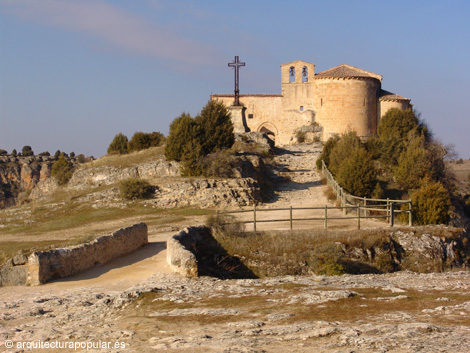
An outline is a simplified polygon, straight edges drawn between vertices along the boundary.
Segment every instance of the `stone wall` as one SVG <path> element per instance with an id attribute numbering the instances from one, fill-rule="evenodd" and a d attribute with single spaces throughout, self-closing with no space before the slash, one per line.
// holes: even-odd
<path id="1" fill-rule="evenodd" d="M 321 78 L 315 80 L 317 88 L 315 101 L 316 111 L 316 122 L 323 127 L 323 140 L 327 140 L 332 134 L 341 134 L 351 130 L 356 131 L 359 136 L 368 136 L 376 134 L 377 124 L 377 93 L 380 88 L 380 81 L 372 78 Z"/>
<path id="2" fill-rule="evenodd" d="M 411 108 L 411 106 L 408 100 L 380 100 L 379 103 L 379 115 L 381 119 L 388 111 L 389 110 L 393 108 L 397 108 L 402 110 L 406 110 Z"/>
<path id="3" fill-rule="evenodd" d="M 209 228 L 203 227 L 188 227 L 170 238 L 167 242 L 167 262 L 172 270 L 173 271 L 185 277 L 189 278 L 198 277 L 198 263 L 195 255 L 186 244 L 193 242 L 199 238 L 202 232 L 207 232 Z"/>
<path id="4" fill-rule="evenodd" d="M 97 265 L 106 263 L 118 257 L 133 251 L 148 243 L 148 231 L 146 223 L 140 223 L 127 228 L 121 229 L 110 235 L 100 237 L 91 242 L 75 246 L 32 253 L 27 260 L 14 258 L 7 262 L 6 266 L 0 268 L 0 286 L 9 285 L 37 285 L 45 283 L 51 279 L 67 277 Z"/>
<path id="5" fill-rule="evenodd" d="M 310 102 L 306 99 L 304 103 L 295 103 L 296 109 L 285 110 L 283 104 L 288 100 L 280 95 L 240 95 L 240 101 L 244 108 L 242 114 L 231 114 L 236 116 L 233 123 L 236 128 L 235 132 L 239 133 L 247 131 L 256 132 L 264 132 L 271 131 L 275 136 L 275 141 L 277 145 L 286 145 L 291 144 L 294 140 L 295 130 L 300 126 L 312 124 L 314 121 L 314 111 L 308 108 Z M 233 95 L 214 95 L 210 98 L 222 102 L 231 110 L 230 105 L 233 104 Z M 299 109 L 302 104 L 303 112 Z"/>

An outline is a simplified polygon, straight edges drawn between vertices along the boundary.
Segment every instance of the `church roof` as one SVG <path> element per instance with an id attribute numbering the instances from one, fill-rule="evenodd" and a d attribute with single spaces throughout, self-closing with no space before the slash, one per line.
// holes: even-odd
<path id="1" fill-rule="evenodd" d="M 372 78 L 376 79 L 380 81 L 382 80 L 382 75 L 375 74 L 375 73 L 360 69 L 356 67 L 349 65 L 343 64 L 324 71 L 319 73 L 314 76 L 317 78 L 328 78 L 351 77 L 361 77 Z"/>
<path id="2" fill-rule="evenodd" d="M 406 98 L 401 96 L 385 90 L 381 90 L 379 97 L 379 100 L 384 101 L 410 101 L 410 99 Z"/>

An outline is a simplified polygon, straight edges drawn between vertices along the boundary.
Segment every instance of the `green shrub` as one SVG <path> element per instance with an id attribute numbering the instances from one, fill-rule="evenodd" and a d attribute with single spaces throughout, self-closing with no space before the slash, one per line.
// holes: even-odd
<path id="1" fill-rule="evenodd" d="M 381 142 L 379 138 L 375 136 L 371 136 L 365 143 L 364 146 L 366 149 L 370 154 L 374 160 L 376 160 L 380 158 L 382 147 Z"/>
<path id="2" fill-rule="evenodd" d="M 198 176 L 203 174 L 202 158 L 210 153 L 230 148 L 234 142 L 234 138 L 233 127 L 228 110 L 221 102 L 209 101 L 198 116 L 193 119 L 187 114 L 183 114 L 174 120 L 170 126 L 170 132 L 165 147 L 165 157 L 170 160 L 182 161 L 182 175 L 189 176 Z"/>
<path id="3" fill-rule="evenodd" d="M 296 138 L 298 143 L 302 143 L 306 141 L 306 133 L 304 131 L 298 130 L 296 133 Z"/>
<path id="4" fill-rule="evenodd" d="M 386 113 L 381 119 L 378 126 L 378 133 L 380 148 L 380 159 L 386 166 L 396 166 L 399 157 L 406 148 L 409 138 L 415 136 L 422 136 L 427 140 L 429 137 L 427 130 L 420 121 L 415 112 L 410 109 L 408 110 L 403 110 L 396 108 L 392 108 L 386 112 Z"/>
<path id="5" fill-rule="evenodd" d="M 385 193 L 380 183 L 381 182 L 377 182 L 375 187 L 372 193 L 372 198 L 378 199 L 382 199 L 385 197 Z"/>
<path id="6" fill-rule="evenodd" d="M 341 137 L 336 144 L 332 149 L 329 157 L 329 161 L 328 166 L 330 170 L 335 176 L 339 170 L 341 166 L 349 157 L 353 152 L 361 146 L 361 142 L 356 132 L 350 131 Z"/>
<path id="7" fill-rule="evenodd" d="M 169 136 L 166 141 L 164 152 L 165 157 L 169 160 L 181 161 L 186 143 L 192 140 L 195 133 L 195 124 L 193 120 L 189 114 L 183 113 L 180 117 L 174 119 L 170 126 Z"/>
<path id="8" fill-rule="evenodd" d="M 339 137 L 335 136 L 336 137 L 330 137 L 326 142 L 323 148 L 322 152 L 316 162 L 316 166 L 318 170 L 322 170 L 322 162 L 323 160 L 328 167 L 330 163 L 330 156 L 331 152 L 338 142 L 339 141 Z"/>
<path id="9" fill-rule="evenodd" d="M 155 189 L 148 181 L 134 178 L 130 178 L 121 182 L 119 186 L 120 193 L 123 198 L 128 200 L 143 199 L 147 199 L 152 197 L 155 191 Z"/>
<path id="10" fill-rule="evenodd" d="M 336 177 L 337 182 L 349 193 L 355 196 L 364 197 L 371 197 L 377 185 L 376 173 L 373 162 L 369 153 L 362 147 L 356 147 L 349 156 L 347 156 L 337 168 Z"/>
<path id="11" fill-rule="evenodd" d="M 6 150 L 0 149 L 0 156 L 6 156 L 8 153 Z"/>
<path id="12" fill-rule="evenodd" d="M 13 157 L 17 157 L 17 150 L 15 149 L 13 149 L 11 153 L 12 158 Z"/>
<path id="13" fill-rule="evenodd" d="M 128 153 L 128 138 L 124 134 L 120 133 L 116 135 L 115 135 L 107 150 L 108 155 L 109 154 L 124 154 Z"/>
<path id="14" fill-rule="evenodd" d="M 218 151 L 210 154 L 204 157 L 202 161 L 203 171 L 204 176 L 211 177 L 230 178 L 234 176 L 234 170 L 239 165 L 239 161 L 230 150 L 226 150 L 222 151 Z"/>
<path id="15" fill-rule="evenodd" d="M 190 140 L 183 148 L 183 152 L 181 162 L 181 176 L 201 176 L 204 170 L 202 162 L 202 148 L 200 144 L 195 140 Z"/>
<path id="16" fill-rule="evenodd" d="M 61 154 L 55 163 L 52 165 L 51 174 L 56 180 L 59 185 L 64 185 L 68 183 L 72 176 L 74 171 L 73 165 L 67 159 L 64 154 Z"/>
<path id="17" fill-rule="evenodd" d="M 165 140 L 165 136 L 159 132 L 146 133 L 142 132 L 136 132 L 128 143 L 127 148 L 129 152 L 138 151 L 147 149 L 151 147 L 155 147 L 159 146 L 163 144 Z"/>
<path id="18" fill-rule="evenodd" d="M 404 110 L 397 108 L 390 108 L 380 120 L 377 131 L 380 138 L 384 140 L 393 139 L 404 139 L 408 137 L 409 132 L 419 126 L 420 124 L 419 120 L 414 111 L 410 109 Z"/>
<path id="19" fill-rule="evenodd" d="M 22 156 L 26 157 L 27 156 L 33 156 L 34 154 L 33 150 L 32 150 L 31 146 L 24 146 L 22 150 Z"/>
<path id="20" fill-rule="evenodd" d="M 398 165 L 394 171 L 394 175 L 398 184 L 405 189 L 415 189 L 419 187 L 423 178 L 427 176 L 431 176 L 431 164 L 428 157 L 428 152 L 425 148 L 424 143 L 424 138 L 418 137 L 413 139 L 402 153 L 398 159 Z"/>
<path id="21" fill-rule="evenodd" d="M 234 143 L 235 139 L 231 117 L 229 112 L 222 102 L 210 100 L 202 110 L 200 114 L 194 119 L 198 127 L 195 136 L 202 148 L 202 154 L 205 155 L 220 150 L 231 148 Z"/>
<path id="22" fill-rule="evenodd" d="M 448 192 L 443 185 L 439 182 L 432 181 L 428 178 L 423 181 L 421 188 L 414 192 L 411 196 L 413 208 L 413 223 L 422 225 L 431 224 L 447 224 L 450 218 L 449 215 L 450 205 L 451 207 L 450 197 Z"/>
<path id="23" fill-rule="evenodd" d="M 77 162 L 81 164 L 85 163 L 86 162 L 86 158 L 84 154 L 79 154 L 77 157 Z"/>
<path id="24" fill-rule="evenodd" d="M 308 265 L 317 275 L 341 275 L 345 273 L 345 267 L 339 262 L 344 255 L 340 245 L 332 243 L 324 243 L 315 247 L 308 260 L 307 259 Z"/>

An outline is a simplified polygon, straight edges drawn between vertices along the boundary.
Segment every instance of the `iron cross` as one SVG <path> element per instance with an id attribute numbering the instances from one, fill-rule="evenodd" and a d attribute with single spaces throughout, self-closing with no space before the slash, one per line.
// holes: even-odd
<path id="1" fill-rule="evenodd" d="M 235 59 L 233 63 L 228 63 L 228 66 L 234 68 L 235 76 L 235 89 L 234 91 L 235 95 L 234 106 L 238 106 L 240 105 L 239 98 L 239 67 L 244 66 L 245 66 L 245 62 L 239 62 L 239 57 L 235 55 Z"/>

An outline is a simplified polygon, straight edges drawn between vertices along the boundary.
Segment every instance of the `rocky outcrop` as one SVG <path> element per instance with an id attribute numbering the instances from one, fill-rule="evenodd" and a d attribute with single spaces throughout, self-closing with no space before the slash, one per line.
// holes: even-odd
<path id="1" fill-rule="evenodd" d="M 268 135 L 262 132 L 247 132 L 243 133 L 235 133 L 235 142 L 245 145 L 245 148 L 249 148 L 256 149 L 258 153 L 270 153 L 274 148 L 274 141 L 269 138 Z"/>
<path id="2" fill-rule="evenodd" d="M 2 156 L 0 159 L 0 209 L 15 205 L 21 197 L 22 193 L 30 191 L 40 182 L 50 178 L 51 168 L 54 161 L 53 157 L 41 157 L 37 156 L 25 157 L 20 157 Z"/>
<path id="3" fill-rule="evenodd" d="M 186 244 L 196 241 L 200 236 L 200 232 L 206 232 L 209 230 L 204 227 L 190 227 L 183 230 L 177 234 L 169 238 L 167 242 L 167 262 L 172 270 L 173 271 L 185 277 L 190 278 L 198 277 L 198 263 L 195 254 L 190 250 Z"/>
<path id="4" fill-rule="evenodd" d="M 399 270 L 409 270 L 417 272 L 439 272 L 445 270 L 470 267 L 470 250 L 467 233 L 463 229 L 441 226 L 427 226 L 419 227 L 375 231 L 387 234 L 372 245 L 365 245 L 365 241 L 362 247 L 353 246 L 346 244 L 341 244 L 345 258 L 358 263 L 369 265 L 371 270 L 376 269 L 383 272 L 389 272 Z M 364 231 L 365 238 L 373 231 Z"/>
<path id="5" fill-rule="evenodd" d="M 110 185 L 115 184 L 122 180 L 130 178 L 138 178 L 149 179 L 167 177 L 173 177 L 180 176 L 180 168 L 178 163 L 173 161 L 167 161 L 163 156 L 155 161 L 144 163 L 129 167 L 121 168 L 112 166 L 90 167 L 86 167 L 77 169 L 68 184 L 68 188 L 72 190 L 81 190 L 106 185 Z"/>
<path id="6" fill-rule="evenodd" d="M 45 251 L 35 252 L 28 257 L 21 255 L 16 256 L 8 261 L 5 265 L 0 268 L 0 286 L 15 285 L 37 285 L 45 283 L 53 278 L 60 278 L 67 277 L 99 264 L 107 263 L 113 259 L 133 251 L 148 243 L 148 231 L 146 223 L 140 223 L 127 228 L 121 229 L 110 235 L 100 237 L 91 242 L 75 246 Z"/>
<path id="7" fill-rule="evenodd" d="M 241 178 L 239 179 L 199 179 L 180 181 L 168 181 L 160 183 L 154 199 L 149 202 L 159 207 L 165 208 L 195 206 L 203 208 L 253 205 L 261 201 L 260 193 L 260 189 L 257 181 L 251 178 Z"/>
<path id="8" fill-rule="evenodd" d="M 84 191 L 101 188 L 81 197 L 85 197 L 94 203 L 94 207 L 109 207 L 122 202 L 117 185 L 120 181 L 132 178 L 140 178 L 148 180 L 155 185 L 156 191 L 155 196 L 150 202 L 156 207 L 168 208 L 193 206 L 206 208 L 253 205 L 261 201 L 259 180 L 263 180 L 263 172 L 265 167 L 261 158 L 256 155 L 244 155 L 240 157 L 239 168 L 235 171 L 235 179 L 205 179 L 201 178 L 193 179 L 181 178 L 179 162 L 168 161 L 162 156 L 149 162 L 137 163 L 131 166 L 123 167 L 108 165 L 95 166 L 89 164 L 76 167 L 73 176 L 65 187 L 65 191 Z M 0 186 L 4 185 L 0 190 L 0 209 L 15 205 L 19 199 L 20 193 L 26 191 L 30 200 L 37 201 L 51 196 L 59 187 L 54 179 L 50 177 L 52 165 L 55 159 L 51 157 L 34 157 L 15 159 L 14 164 L 8 156 L 0 160 Z"/>

